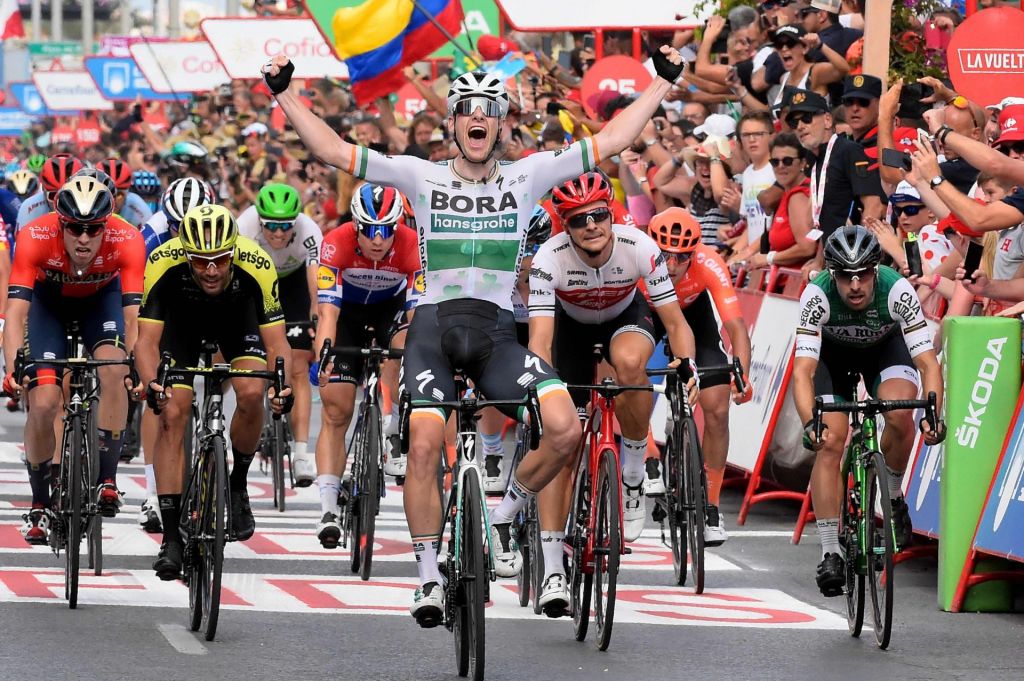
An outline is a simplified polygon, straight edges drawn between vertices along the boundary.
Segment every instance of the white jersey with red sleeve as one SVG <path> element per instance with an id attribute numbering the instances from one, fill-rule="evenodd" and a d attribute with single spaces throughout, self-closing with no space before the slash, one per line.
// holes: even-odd
<path id="1" fill-rule="evenodd" d="M 354 226 L 350 221 L 331 231 L 324 237 L 317 277 L 319 302 L 333 304 L 339 307 L 348 304 L 369 305 L 392 299 L 407 292 L 406 309 L 413 308 L 424 291 L 423 275 L 419 259 L 416 232 L 402 224 L 397 227 L 392 248 L 382 260 L 374 261 L 362 254 L 359 248 Z"/>

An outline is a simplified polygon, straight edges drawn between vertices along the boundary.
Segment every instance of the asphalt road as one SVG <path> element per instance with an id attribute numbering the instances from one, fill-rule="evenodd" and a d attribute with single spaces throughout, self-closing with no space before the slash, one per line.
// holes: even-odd
<path id="1" fill-rule="evenodd" d="M 373 580 L 365 584 L 349 573 L 346 551 L 321 550 L 312 530 L 319 514 L 315 488 L 292 491 L 284 514 L 272 509 L 268 480 L 254 464 L 249 481 L 258 530 L 252 541 L 228 546 L 223 608 L 216 639 L 210 643 L 187 630 L 187 591 L 182 584 L 159 582 L 149 569 L 160 540 L 136 526 L 136 515 L 146 487 L 140 459 L 121 467 L 120 486 L 127 493 L 124 513 L 104 525 L 105 575 L 83 574 L 78 611 L 69 611 L 63 597 L 63 562 L 46 549 L 25 544 L 17 531 L 29 500 L 27 474 L 19 462 L 22 416 L 2 413 L 0 427 L 0 680 L 48 677 L 110 680 L 227 679 L 456 679 L 451 635 L 445 629 L 421 630 L 406 612 L 417 575 L 402 512 L 400 488 L 389 487 L 379 520 Z M 491 587 L 493 603 L 487 610 L 487 679 L 866 679 L 1018 679 L 1024 666 L 1024 618 L 1015 614 L 949 614 L 937 610 L 935 560 L 908 561 L 897 568 L 895 627 L 889 651 L 876 650 L 868 624 L 861 640 L 848 636 L 842 599 L 823 599 L 814 587 L 813 572 L 820 553 L 812 527 L 798 546 L 790 542 L 796 506 L 770 503 L 755 507 L 745 527 L 734 525 L 741 492 L 729 489 L 722 503 L 731 540 L 707 553 L 707 591 L 699 597 L 688 587 L 671 587 L 671 556 L 652 520 L 623 566 L 611 649 L 599 653 L 592 642 L 575 643 L 570 619 L 550 620 L 518 607 L 514 580 L 502 580 Z"/>

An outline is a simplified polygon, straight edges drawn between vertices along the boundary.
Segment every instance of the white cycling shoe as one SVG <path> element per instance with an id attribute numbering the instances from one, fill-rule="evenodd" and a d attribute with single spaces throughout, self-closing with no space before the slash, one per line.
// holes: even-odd
<path id="1" fill-rule="evenodd" d="M 728 539 L 728 535 L 724 527 L 724 519 L 717 506 L 709 505 L 706 512 L 706 524 L 704 530 L 704 539 L 706 547 L 714 547 L 722 545 Z"/>
<path id="2" fill-rule="evenodd" d="M 504 457 L 496 455 L 485 455 L 484 459 L 483 482 L 484 491 L 488 494 L 504 494 L 507 486 L 507 477 L 504 470 Z"/>
<path id="3" fill-rule="evenodd" d="M 442 623 L 444 608 L 444 588 L 437 582 L 429 582 L 416 588 L 410 612 L 422 628 L 433 628 Z"/>
<path id="4" fill-rule="evenodd" d="M 558 573 L 553 573 L 546 578 L 542 586 L 538 599 L 538 604 L 542 611 L 550 618 L 562 617 L 569 614 L 570 595 L 565 575 Z"/>
<path id="5" fill-rule="evenodd" d="M 655 458 L 648 458 L 645 462 L 645 477 L 643 485 L 644 489 L 644 493 L 648 496 L 657 496 L 664 495 L 666 491 L 665 481 L 660 461 Z"/>
<path id="6" fill-rule="evenodd" d="M 518 576 L 522 569 L 523 559 L 517 541 L 511 534 L 511 523 L 503 523 L 501 524 L 493 524 L 490 528 L 490 541 L 495 572 L 498 577 L 509 578 Z"/>
<path id="7" fill-rule="evenodd" d="M 388 454 L 384 466 L 384 473 L 389 476 L 396 477 L 406 475 L 406 466 L 407 460 L 405 456 L 395 456 L 391 454 Z"/>
<path id="8" fill-rule="evenodd" d="M 623 513 L 623 533 L 625 541 L 632 542 L 639 538 L 644 528 L 646 509 L 642 483 L 634 487 L 623 482 L 622 489 Z"/>
<path id="9" fill-rule="evenodd" d="M 307 487 L 313 484 L 316 474 L 316 470 L 314 462 L 307 456 L 302 457 L 294 456 L 291 462 L 296 487 Z"/>

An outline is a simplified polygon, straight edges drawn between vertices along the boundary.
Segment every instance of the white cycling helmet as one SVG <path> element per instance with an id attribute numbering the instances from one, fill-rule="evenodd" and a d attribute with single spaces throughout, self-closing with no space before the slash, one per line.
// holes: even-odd
<path id="1" fill-rule="evenodd" d="M 504 119 L 509 109 L 509 99 L 503 80 L 498 76 L 492 73 L 483 71 L 471 71 L 458 76 L 451 84 L 447 98 L 448 116 L 454 115 L 456 105 L 459 101 L 475 97 L 481 97 L 497 102 L 499 109 L 499 118 Z"/>
<path id="2" fill-rule="evenodd" d="M 195 178 L 181 178 L 171 183 L 165 191 L 161 199 L 161 205 L 164 211 L 173 222 L 180 223 L 189 211 L 199 206 L 213 203 L 213 191 L 207 183 Z"/>

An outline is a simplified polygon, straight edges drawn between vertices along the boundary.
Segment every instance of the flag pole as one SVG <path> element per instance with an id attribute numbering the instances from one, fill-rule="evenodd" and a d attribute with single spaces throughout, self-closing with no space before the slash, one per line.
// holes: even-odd
<path id="1" fill-rule="evenodd" d="M 472 65 L 475 70 L 481 68 L 481 64 L 467 51 L 462 46 L 458 44 L 454 36 L 430 13 L 426 10 L 418 0 L 412 0 L 412 3 L 434 26 L 457 50 L 461 52 Z"/>

